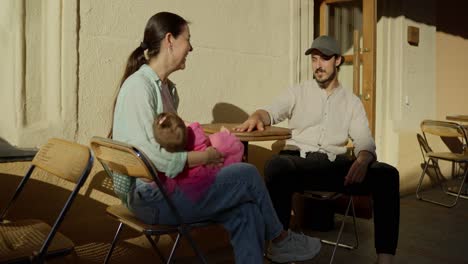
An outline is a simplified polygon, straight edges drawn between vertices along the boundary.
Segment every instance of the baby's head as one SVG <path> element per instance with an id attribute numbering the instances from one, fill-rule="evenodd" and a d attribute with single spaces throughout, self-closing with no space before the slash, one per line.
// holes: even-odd
<path id="1" fill-rule="evenodd" d="M 180 117 L 173 113 L 167 112 L 163 112 L 157 116 L 154 122 L 153 128 L 155 139 L 166 151 L 171 152 L 184 151 L 187 141 L 187 131 L 186 126 L 184 122 Z"/>

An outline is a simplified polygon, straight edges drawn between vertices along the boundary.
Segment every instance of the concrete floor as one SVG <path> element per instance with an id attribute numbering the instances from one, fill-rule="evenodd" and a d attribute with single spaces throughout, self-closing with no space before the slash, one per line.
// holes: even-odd
<path id="1" fill-rule="evenodd" d="M 456 207 L 449 209 L 417 200 L 413 195 L 401 197 L 401 217 L 399 247 L 397 252 L 396 263 L 429 264 L 444 263 L 457 264 L 468 263 L 468 200 L 460 200 Z M 105 214 L 105 205 L 84 194 L 78 198 L 62 226 L 61 231 L 75 242 L 76 246 L 75 251 L 72 255 L 49 260 L 48 263 L 102 263 L 118 223 Z M 25 190 L 30 192 L 18 201 L 16 208 L 10 212 L 9 218 L 14 219 L 30 217 L 41 219 L 51 222 L 54 216 L 50 212 L 37 209 L 47 203 L 50 207 L 57 207 L 55 200 L 66 197 L 68 191 L 34 179 Z M 159 263 L 157 257 L 149 247 L 147 242 L 135 232 L 127 230 L 122 236 L 123 241 L 118 246 L 110 263 L 139 263 L 146 262 Z M 372 220 L 358 219 L 358 230 L 360 242 L 359 248 L 355 250 L 338 249 L 334 263 L 375 263 L 376 258 L 374 249 Z M 231 249 L 227 242 L 227 234 L 219 230 L 205 230 L 199 232 L 195 235 L 206 253 L 209 263 L 234 263 Z M 5 174 L 0 174 L 0 207 L 1 209 L 22 177 Z M 333 247 L 323 244 L 321 253 L 312 260 L 300 263 L 328 263 Z M 186 247 L 182 246 L 177 263 L 197 263 Z M 305 233 L 323 238 L 333 239 L 336 235 L 336 231 L 322 233 L 304 230 Z M 343 240 L 348 242 L 352 233 L 351 221 L 348 221 Z M 427 195 L 436 196 L 447 199 L 448 195 L 443 195 L 437 190 L 430 190 Z M 161 243 L 167 245 L 167 240 L 171 238 L 165 237 Z M 166 246 L 163 250 L 168 253 L 169 248 Z M 41 199 L 36 199 L 39 193 Z"/>
<path id="2" fill-rule="evenodd" d="M 414 195 L 401 197 L 401 209 L 399 243 L 396 258 L 396 263 L 428 264 L 445 263 L 457 264 L 468 263 L 468 200 L 461 200 L 455 207 L 450 209 L 417 200 Z M 334 263 L 374 263 L 376 259 L 375 255 L 373 237 L 373 225 L 372 220 L 366 220 L 358 219 L 358 229 L 360 241 L 359 249 L 354 250 L 338 249 Z M 316 259 L 305 263 L 329 263 L 333 246 L 323 245 L 323 249 Z M 437 190 L 431 190 L 428 195 L 444 199 Z M 352 233 L 352 229 L 348 228 L 347 233 L 348 235 Z M 314 233 L 318 236 L 323 237 L 318 233 Z M 329 237 L 331 234 L 323 234 Z M 350 223 L 347 227 L 351 227 Z"/>

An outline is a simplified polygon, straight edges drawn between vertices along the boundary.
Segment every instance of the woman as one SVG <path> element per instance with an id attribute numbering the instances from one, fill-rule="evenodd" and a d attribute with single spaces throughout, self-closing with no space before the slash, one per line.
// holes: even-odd
<path id="1" fill-rule="evenodd" d="M 159 170 L 169 177 L 174 178 L 187 166 L 192 167 L 201 165 L 212 166 L 221 166 L 224 158 L 215 148 L 209 147 L 203 151 L 178 152 L 170 153 L 166 151 L 155 141 L 152 126 L 156 116 L 162 112 L 177 112 L 179 100 L 176 88 L 168 78 L 172 72 L 184 69 L 187 56 L 193 49 L 190 43 L 190 33 L 187 21 L 174 13 L 160 12 L 151 17 L 146 25 L 143 42 L 132 53 L 129 58 L 115 104 L 113 123 L 113 139 L 137 146 L 143 150 Z M 200 199 L 195 202 L 190 199 L 177 187 L 169 194 L 180 211 L 184 221 L 191 222 L 209 220 L 220 222 L 229 232 L 234 252 L 236 263 L 263 263 L 264 240 L 272 240 L 268 254 L 276 262 L 298 261 L 313 258 L 320 249 L 319 239 L 309 237 L 284 230 L 276 215 L 266 188 L 256 168 L 248 163 L 237 163 L 223 168 L 217 173 L 215 181 L 210 184 Z M 127 202 L 129 209 L 145 223 L 175 224 L 170 210 L 153 184 L 137 180 Z"/>

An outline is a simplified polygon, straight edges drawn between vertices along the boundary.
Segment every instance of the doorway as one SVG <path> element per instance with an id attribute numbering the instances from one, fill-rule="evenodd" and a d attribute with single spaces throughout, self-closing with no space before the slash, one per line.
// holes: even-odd
<path id="1" fill-rule="evenodd" d="M 340 44 L 346 62 L 340 68 L 340 82 L 346 87 L 353 90 L 356 95 L 361 98 L 369 121 L 369 126 L 373 135 L 375 134 L 376 69 L 376 0 L 315 0 L 314 5 L 314 21 L 316 36 L 323 35 L 329 35 L 337 39 Z"/>

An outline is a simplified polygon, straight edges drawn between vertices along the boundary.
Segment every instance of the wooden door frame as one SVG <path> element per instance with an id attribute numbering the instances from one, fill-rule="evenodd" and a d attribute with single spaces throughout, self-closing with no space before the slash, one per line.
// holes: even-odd
<path id="1" fill-rule="evenodd" d="M 369 122 L 370 129 L 373 135 L 375 134 L 376 102 L 376 43 L 377 11 L 377 0 L 362 0 L 363 24 L 363 30 L 362 34 L 363 38 L 363 45 L 359 57 L 362 63 L 362 89 L 361 100 L 363 103 Z M 358 0 L 323 0 L 320 5 L 320 35 L 328 35 L 328 23 L 329 5 L 339 3 L 343 3 L 356 1 Z M 345 61 L 348 62 L 354 61 L 352 56 L 346 56 Z"/>

